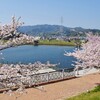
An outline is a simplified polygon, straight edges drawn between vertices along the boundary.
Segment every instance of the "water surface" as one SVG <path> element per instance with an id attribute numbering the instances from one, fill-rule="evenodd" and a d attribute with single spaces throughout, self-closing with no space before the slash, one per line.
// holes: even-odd
<path id="1" fill-rule="evenodd" d="M 61 68 L 66 68 L 73 67 L 70 65 L 74 62 L 71 61 L 75 61 L 75 58 L 71 57 L 64 56 L 65 51 L 70 52 L 74 52 L 72 51 L 76 48 L 75 47 L 69 46 L 52 46 L 42 45 L 38 46 L 28 45 L 24 45 L 22 46 L 14 47 L 3 50 L 0 51 L 3 53 L 4 60 L 1 60 L 0 62 L 5 63 L 20 63 L 18 62 L 26 64 L 31 63 L 35 63 L 33 62 L 39 61 L 43 63 L 47 63 L 45 62 L 50 61 L 52 63 L 59 63 L 61 64 L 57 66 Z"/>

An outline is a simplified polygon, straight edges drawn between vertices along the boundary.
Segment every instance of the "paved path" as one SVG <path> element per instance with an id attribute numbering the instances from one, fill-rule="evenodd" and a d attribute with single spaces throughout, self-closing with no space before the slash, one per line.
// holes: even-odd
<path id="1" fill-rule="evenodd" d="M 83 92 L 89 90 L 87 89 L 91 89 L 98 83 L 100 83 L 100 74 L 96 73 L 96 74 L 87 75 L 79 78 L 69 80 L 63 81 L 56 83 L 46 85 L 38 87 L 39 88 L 32 88 L 25 90 L 27 91 L 27 95 L 26 93 L 20 94 L 22 95 L 16 94 L 18 93 L 11 95 L 13 96 L 10 96 L 6 94 L 0 94 L 0 100 L 62 100 L 65 98 L 69 97 L 73 95 L 76 95 Z M 17 96 L 17 99 L 16 98 Z"/>
<path id="2" fill-rule="evenodd" d="M 100 70 L 98 68 L 98 70 L 95 68 L 87 68 L 89 69 L 80 70 L 79 69 L 78 74 L 77 76 L 77 71 L 75 72 L 75 76 L 78 77 L 90 74 L 94 73 L 98 73 Z"/>

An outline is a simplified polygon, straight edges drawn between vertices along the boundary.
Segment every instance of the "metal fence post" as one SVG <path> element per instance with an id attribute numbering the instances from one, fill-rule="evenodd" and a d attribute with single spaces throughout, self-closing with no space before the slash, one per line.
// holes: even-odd
<path id="1" fill-rule="evenodd" d="M 62 69 L 62 79 L 64 79 L 64 69 Z"/>
<path id="2" fill-rule="evenodd" d="M 47 82 L 49 82 L 49 72 L 47 72 Z"/>

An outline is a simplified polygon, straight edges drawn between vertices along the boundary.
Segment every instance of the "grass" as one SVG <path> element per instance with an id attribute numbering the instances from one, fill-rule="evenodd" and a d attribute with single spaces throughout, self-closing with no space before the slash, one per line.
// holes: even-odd
<path id="1" fill-rule="evenodd" d="M 75 46 L 75 41 L 70 41 L 70 42 L 62 40 L 39 40 L 39 45 L 53 45 L 66 46 Z M 1 41 L 4 45 L 7 41 L 8 40 L 0 40 L 0 43 Z M 24 44 L 26 42 L 25 40 Z M 33 42 L 32 45 L 34 44 Z M 30 42 L 30 44 L 31 44 L 31 43 Z"/>
<path id="2" fill-rule="evenodd" d="M 57 40 L 40 40 L 39 43 L 39 45 L 54 45 L 67 46 L 75 46 L 75 45 L 74 41 L 68 42 L 69 41 Z"/>
<path id="3" fill-rule="evenodd" d="M 96 87 L 92 90 L 86 93 L 82 93 L 81 95 L 75 96 L 68 99 L 64 99 L 67 100 L 100 100 L 100 85 Z"/>

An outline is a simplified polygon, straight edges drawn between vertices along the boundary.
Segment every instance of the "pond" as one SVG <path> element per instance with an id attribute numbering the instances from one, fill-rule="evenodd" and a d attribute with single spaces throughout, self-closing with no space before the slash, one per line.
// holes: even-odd
<path id="1" fill-rule="evenodd" d="M 42 63 L 47 63 L 45 62 L 50 61 L 50 63 L 61 63 L 57 66 L 60 68 L 68 68 L 72 67 L 71 63 L 72 65 L 73 61 L 77 60 L 75 58 L 71 57 L 64 56 L 65 51 L 70 52 L 74 52 L 72 51 L 76 48 L 72 46 L 53 46 L 41 45 L 37 46 L 29 45 L 22 45 L 24 46 L 20 46 L 8 48 L 0 51 L 1 52 L 4 54 L 2 56 L 5 58 L 2 60 L 0 60 L 1 63 L 10 63 L 8 64 L 12 63 L 16 64 L 17 63 L 25 63 L 23 64 L 33 63 L 37 61 L 40 61 Z"/>

